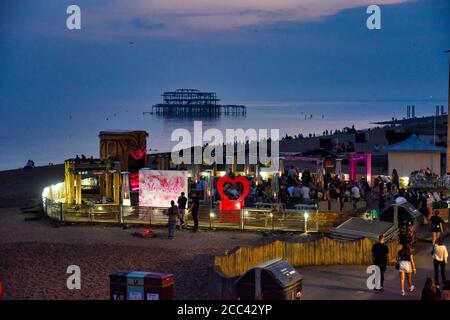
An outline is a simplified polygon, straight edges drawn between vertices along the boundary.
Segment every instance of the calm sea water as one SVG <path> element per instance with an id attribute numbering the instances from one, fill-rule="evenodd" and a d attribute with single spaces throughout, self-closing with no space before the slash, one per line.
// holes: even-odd
<path id="1" fill-rule="evenodd" d="M 19 168 L 25 165 L 27 159 L 33 159 L 37 165 L 46 165 L 50 162 L 59 163 L 78 154 L 97 157 L 99 152 L 98 133 L 103 130 L 145 130 L 149 133 L 148 144 L 150 151 L 169 151 L 176 142 L 171 142 L 170 138 L 173 130 L 184 127 L 192 132 L 194 119 L 169 119 L 143 113 L 152 109 L 146 106 L 83 106 L 83 109 L 63 107 L 49 111 L 43 111 L 32 117 L 29 116 L 29 110 L 15 108 L 5 113 L 0 128 L 0 170 Z M 446 105 L 446 101 L 427 101 L 423 102 L 405 101 L 371 101 L 305 102 L 230 102 L 248 105 L 246 117 L 223 116 L 217 119 L 203 119 L 203 130 L 210 128 L 218 128 L 225 134 L 225 129 L 232 128 L 279 129 L 282 136 L 286 134 L 293 135 L 300 133 L 306 135 L 310 133 L 320 134 L 325 130 L 335 130 L 354 125 L 358 129 L 372 127 L 375 121 L 388 120 L 394 117 L 400 118 L 406 115 L 406 105 L 415 103 L 417 116 L 434 114 L 436 104 Z"/>

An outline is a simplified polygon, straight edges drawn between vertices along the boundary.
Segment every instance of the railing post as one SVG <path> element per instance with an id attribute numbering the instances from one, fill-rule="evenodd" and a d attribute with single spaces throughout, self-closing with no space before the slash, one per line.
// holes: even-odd
<path id="1" fill-rule="evenodd" d="M 274 216 L 272 212 L 270 212 L 269 215 L 270 218 L 271 216 L 272 231 L 273 233 L 274 229 Z"/>
<path id="2" fill-rule="evenodd" d="M 59 203 L 60 219 L 60 220 L 62 223 L 64 219 L 63 210 L 63 204 L 61 203 Z"/>
<path id="3" fill-rule="evenodd" d="M 119 206 L 119 224 L 123 224 L 123 206 L 121 203 Z"/>
<path id="4" fill-rule="evenodd" d="M 212 225 L 211 214 L 211 210 L 209 213 L 209 221 L 210 229 L 212 229 Z M 212 210 L 212 209 L 213 208 L 209 209 Z"/>
<path id="5" fill-rule="evenodd" d="M 244 216 L 243 212 L 244 212 L 242 208 L 240 211 L 240 230 L 244 230 Z"/>

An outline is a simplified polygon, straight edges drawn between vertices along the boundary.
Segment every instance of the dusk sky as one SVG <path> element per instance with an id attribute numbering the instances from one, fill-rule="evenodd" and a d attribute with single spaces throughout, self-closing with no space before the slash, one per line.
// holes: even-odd
<path id="1" fill-rule="evenodd" d="M 200 0 L 96 1 L 2 0 L 0 7 L 0 56 L 0 106 L 11 112 L 16 108 L 30 108 L 49 109 L 68 105 L 81 106 L 93 103 L 106 104 L 110 103 L 149 104 L 159 100 L 162 91 L 185 87 L 216 91 L 224 98 L 235 101 L 297 100 L 412 99 L 446 99 L 447 56 L 442 52 L 450 46 L 450 1 L 440 0 L 415 1 L 403 0 L 382 0 L 377 2 L 382 8 L 382 30 L 370 30 L 366 29 L 366 9 L 372 0 Z M 82 15 L 82 30 L 69 31 L 66 27 L 66 7 L 73 3 L 80 6 Z"/>
<path id="2" fill-rule="evenodd" d="M 67 134 L 68 126 L 64 121 L 76 113 L 92 121 L 78 121 L 79 129 L 109 130 L 95 119 L 96 110 L 122 107 L 148 108 L 160 101 L 162 92 L 182 88 L 193 88 L 215 92 L 226 102 L 284 101 L 401 100 L 419 104 L 425 100 L 433 108 L 434 100 L 446 105 L 448 73 L 448 55 L 443 51 L 450 48 L 450 2 L 446 0 L 380 0 L 376 3 L 381 7 L 381 30 L 367 30 L 367 6 L 374 3 L 370 0 L 144 0 L 127 1 L 2 0 L 0 6 L 0 108 L 2 113 L 0 131 L 0 146 L 27 149 L 16 142 L 22 139 L 34 139 L 28 143 L 40 149 L 51 143 L 58 149 L 61 142 L 50 141 L 50 137 Z M 66 7 L 76 3 L 81 9 L 81 30 L 67 30 L 66 25 Z M 392 111 L 388 105 L 386 109 L 386 117 Z M 1 157 L 0 161 L 17 161 Z M 30 148 L 27 154 L 36 154 Z M 335 111 L 345 113 L 349 110 Z"/>

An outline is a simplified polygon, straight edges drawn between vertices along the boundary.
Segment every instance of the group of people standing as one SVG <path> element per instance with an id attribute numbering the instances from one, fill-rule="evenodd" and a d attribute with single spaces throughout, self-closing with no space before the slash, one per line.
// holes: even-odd
<path id="1" fill-rule="evenodd" d="M 176 203 L 172 199 L 170 206 L 167 211 L 168 219 L 168 238 L 172 241 L 175 237 L 175 232 L 177 228 L 181 230 L 186 227 L 185 220 L 186 209 L 191 212 L 194 225 L 192 232 L 198 232 L 198 218 L 200 205 L 200 201 L 197 195 L 193 192 L 190 197 L 189 202 L 184 192 L 182 192 L 178 198 Z"/>
<path id="2" fill-rule="evenodd" d="M 434 278 L 431 277 L 426 279 L 421 298 L 423 300 L 450 300 L 450 281 L 447 281 L 445 268 L 448 261 L 448 253 L 447 249 L 439 235 L 443 229 L 442 220 L 438 222 L 441 225 L 437 228 L 432 226 L 433 238 L 433 243 L 431 252 L 434 270 Z M 404 244 L 397 254 L 397 258 L 395 266 L 399 273 L 401 293 L 402 297 L 406 295 L 405 286 L 405 278 L 408 283 L 408 288 L 411 293 L 416 289 L 413 283 L 413 273 L 416 274 L 417 270 L 415 261 L 413 251 L 409 245 Z M 380 234 L 378 243 L 374 244 L 372 250 L 373 264 L 378 266 L 380 270 L 380 286 L 374 289 L 377 291 L 384 291 L 384 276 L 389 260 L 389 248 L 384 242 L 384 236 Z M 440 289 L 440 283 L 444 284 L 441 293 Z"/>
<path id="3" fill-rule="evenodd" d="M 406 295 L 405 288 L 405 278 L 407 278 L 410 292 L 414 291 L 415 288 L 412 281 L 412 273 L 416 274 L 417 269 L 416 268 L 413 253 L 408 245 L 403 245 L 400 251 L 398 251 L 397 256 L 396 269 L 399 271 L 400 277 L 401 294 L 402 296 Z M 384 287 L 385 273 L 387 266 L 389 262 L 389 250 L 388 246 L 384 242 L 384 236 L 380 234 L 378 243 L 374 244 L 372 250 L 373 264 L 378 266 L 380 270 L 380 286 L 374 289 L 377 291 L 384 291 Z"/>

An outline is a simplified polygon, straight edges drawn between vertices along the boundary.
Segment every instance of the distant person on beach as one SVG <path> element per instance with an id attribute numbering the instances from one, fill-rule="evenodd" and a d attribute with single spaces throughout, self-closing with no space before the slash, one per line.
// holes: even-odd
<path id="1" fill-rule="evenodd" d="M 197 232 L 198 231 L 198 227 L 199 221 L 198 222 L 199 208 L 200 206 L 198 196 L 194 193 L 192 193 L 191 196 L 191 204 L 190 208 L 192 216 L 194 222 L 194 226 L 192 230 L 193 232 Z"/>
<path id="2" fill-rule="evenodd" d="M 432 278 L 427 278 L 424 287 L 422 291 L 421 300 L 429 301 L 440 300 L 441 300 L 441 294 L 439 289 L 435 284 Z"/>
<path id="3" fill-rule="evenodd" d="M 437 239 L 436 243 L 433 248 L 433 262 L 435 277 L 434 276 L 435 283 L 439 288 L 439 268 L 441 272 L 442 283 L 446 282 L 445 268 L 447 263 L 448 257 L 448 252 L 446 246 L 443 244 L 441 238 Z"/>
<path id="4" fill-rule="evenodd" d="M 24 167 L 24 169 L 31 169 L 35 168 L 35 164 L 34 161 L 33 161 L 29 159 L 27 162 L 27 163 Z"/>
<path id="5" fill-rule="evenodd" d="M 443 221 L 441 217 L 439 216 L 439 212 L 440 211 L 436 210 L 434 211 L 434 215 L 429 219 L 431 231 L 433 236 L 433 246 L 436 242 L 438 238 L 439 239 L 441 232 L 443 232 Z"/>
<path id="6" fill-rule="evenodd" d="M 389 251 L 388 247 L 384 242 L 384 236 L 380 234 L 379 238 L 378 243 L 374 244 L 372 248 L 372 252 L 373 264 L 378 266 L 380 269 L 381 274 L 380 281 L 380 286 L 379 288 L 375 288 L 375 290 L 378 290 L 383 291 L 384 289 L 384 276 L 386 269 L 386 268 L 388 261 L 388 257 Z"/>
<path id="7" fill-rule="evenodd" d="M 177 201 L 179 213 L 180 228 L 183 228 L 184 226 L 184 220 L 185 212 L 187 201 L 187 199 L 184 192 L 183 191 Z"/>
<path id="8" fill-rule="evenodd" d="M 168 213 L 168 237 L 171 241 L 172 240 L 175 238 L 175 233 L 178 215 L 179 215 L 178 208 L 175 204 L 175 203 L 172 199 L 171 204 L 171 206 L 168 210 L 167 215 Z"/>
<path id="9" fill-rule="evenodd" d="M 405 274 L 408 276 L 409 291 L 412 292 L 415 288 L 412 282 L 412 272 L 416 273 L 416 269 L 413 255 L 408 245 L 403 245 L 402 249 L 398 253 L 398 268 L 400 275 L 401 289 L 401 293 L 403 297 L 405 294 L 404 286 L 405 278 Z"/>

